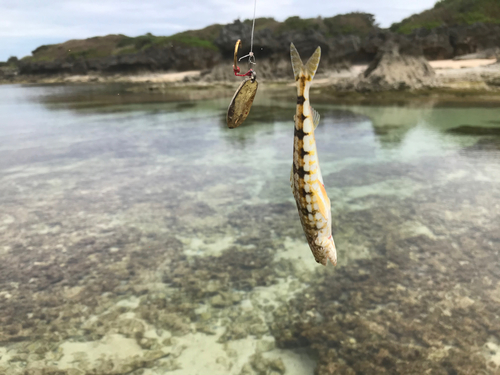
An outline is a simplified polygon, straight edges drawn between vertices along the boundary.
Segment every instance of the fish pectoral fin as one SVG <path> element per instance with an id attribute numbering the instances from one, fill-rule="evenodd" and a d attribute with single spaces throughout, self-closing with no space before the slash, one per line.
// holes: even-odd
<path id="1" fill-rule="evenodd" d="M 323 184 L 320 184 L 320 189 L 321 193 L 320 198 L 318 202 L 320 209 L 321 214 L 326 218 L 328 218 L 331 213 L 331 203 L 329 198 L 327 195 L 325 188 Z"/>
<path id="2" fill-rule="evenodd" d="M 320 121 L 320 115 L 314 108 L 310 107 L 312 115 L 313 115 L 313 119 L 314 129 L 316 129 Z"/>
<path id="3" fill-rule="evenodd" d="M 322 215 L 325 220 L 328 220 L 328 210 L 325 203 L 322 199 L 318 199 L 318 202 L 317 202 L 319 209 L 320 214 Z"/>

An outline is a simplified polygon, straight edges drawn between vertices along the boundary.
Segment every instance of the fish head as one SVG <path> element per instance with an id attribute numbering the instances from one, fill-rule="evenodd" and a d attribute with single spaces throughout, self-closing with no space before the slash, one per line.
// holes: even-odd
<path id="1" fill-rule="evenodd" d="M 320 260 L 316 259 L 319 263 L 326 265 L 328 260 L 335 266 L 337 263 L 337 255 L 336 248 L 332 234 L 328 237 L 324 237 L 316 241 L 318 246 L 321 249 L 320 254 L 321 252 Z"/>

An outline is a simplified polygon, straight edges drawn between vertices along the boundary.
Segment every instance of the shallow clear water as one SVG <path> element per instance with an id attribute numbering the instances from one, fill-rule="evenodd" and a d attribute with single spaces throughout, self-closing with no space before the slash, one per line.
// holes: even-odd
<path id="1" fill-rule="evenodd" d="M 123 86 L 0 86 L 0 373 L 11 374 L 293 374 L 497 374 L 500 367 L 500 267 L 500 108 L 367 107 L 324 104 L 315 106 L 322 116 L 316 135 L 325 186 L 330 197 L 339 262 L 337 267 L 317 265 L 306 243 L 289 186 L 294 115 L 293 88 L 289 100 L 279 99 L 266 92 L 260 93 L 246 124 L 232 131 L 223 124 L 230 92 L 217 93 L 219 99 L 190 102 L 154 95 L 128 93 Z"/>

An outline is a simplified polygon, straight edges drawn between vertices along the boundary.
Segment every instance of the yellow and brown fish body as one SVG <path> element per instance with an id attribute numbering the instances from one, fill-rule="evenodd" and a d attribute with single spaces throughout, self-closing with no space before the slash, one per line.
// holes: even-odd
<path id="1" fill-rule="evenodd" d="M 315 126 L 319 121 L 319 114 L 310 107 L 309 96 L 309 90 L 320 60 L 321 51 L 319 46 L 307 63 L 303 64 L 295 47 L 291 43 L 291 57 L 297 88 L 297 104 L 295 120 L 293 158 L 291 181 L 292 189 L 299 213 L 300 218 L 308 243 L 317 262 L 326 265 L 329 259 L 335 266 L 337 261 L 336 249 L 332 235 L 332 225 L 330 201 L 326 193 L 319 164 L 314 133 Z"/>

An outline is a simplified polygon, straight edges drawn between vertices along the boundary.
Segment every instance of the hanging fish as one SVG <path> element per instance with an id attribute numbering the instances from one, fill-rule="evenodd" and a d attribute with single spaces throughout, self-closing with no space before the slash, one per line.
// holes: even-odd
<path id="1" fill-rule="evenodd" d="M 295 47 L 292 42 L 291 47 L 291 60 L 297 88 L 297 105 L 295 119 L 293 155 L 293 162 L 290 180 L 293 193 L 297 206 L 301 223 L 311 250 L 317 262 L 326 265 L 329 259 L 334 266 L 337 262 L 336 249 L 332 235 L 331 205 L 325 189 L 319 164 L 314 133 L 321 116 L 310 106 L 309 95 L 309 90 L 320 61 L 321 51 L 319 46 L 304 66 Z"/>
<path id="2" fill-rule="evenodd" d="M 232 129 L 241 125 L 245 120 L 250 112 L 257 90 L 258 84 L 255 71 L 251 68 L 246 74 L 239 74 L 240 70 L 237 64 L 238 60 L 237 55 L 239 47 L 241 44 L 241 40 L 238 40 L 235 46 L 233 71 L 236 76 L 247 77 L 240 85 L 236 91 L 229 105 L 226 118 L 228 127 Z M 251 59 L 255 56 L 250 52 L 250 62 L 253 63 Z"/>

